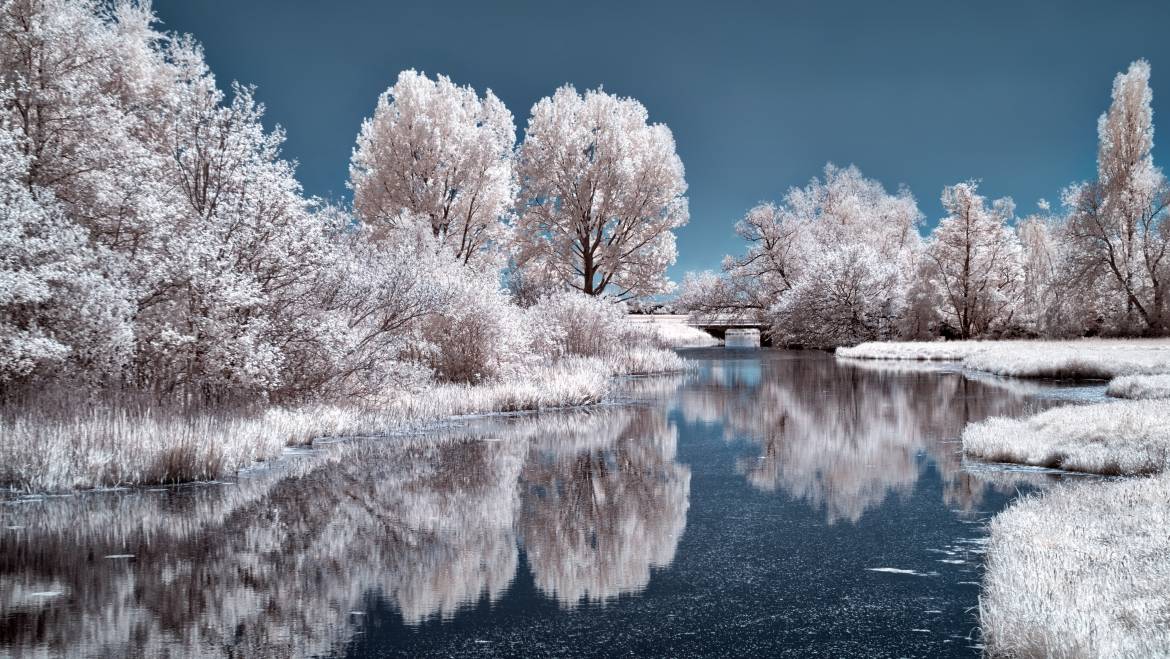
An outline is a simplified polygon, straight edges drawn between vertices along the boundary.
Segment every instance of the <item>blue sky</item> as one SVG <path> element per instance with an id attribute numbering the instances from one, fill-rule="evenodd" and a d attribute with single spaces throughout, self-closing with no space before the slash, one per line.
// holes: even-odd
<path id="1" fill-rule="evenodd" d="M 757 201 L 778 199 L 789 186 L 804 184 L 829 161 L 856 166 L 891 189 L 906 183 L 932 226 L 942 214 L 938 196 L 943 185 L 977 177 L 988 196 L 1011 195 L 1025 214 L 1040 196 L 1056 201 L 1062 186 L 1094 174 L 1096 117 L 1107 107 L 1112 76 L 1140 56 L 1152 62 L 1156 126 L 1170 98 L 1170 3 L 1144 2 L 690 2 L 453 2 L 154 0 L 165 29 L 192 33 L 205 45 L 208 61 L 224 86 L 232 79 L 257 85 L 270 124 L 280 123 L 288 132 L 285 155 L 298 161 L 300 178 L 309 194 L 346 199 L 347 162 L 362 118 L 372 113 L 377 97 L 406 67 L 448 75 L 458 82 L 492 90 L 511 108 L 521 132 L 533 103 L 565 82 L 636 97 L 648 107 L 652 120 L 670 125 L 687 171 L 692 223 L 679 232 L 679 260 L 671 275 L 717 267 L 723 254 L 743 249 L 733 233 L 734 222 Z M 1170 147 L 1155 146 L 1159 163 Z"/>

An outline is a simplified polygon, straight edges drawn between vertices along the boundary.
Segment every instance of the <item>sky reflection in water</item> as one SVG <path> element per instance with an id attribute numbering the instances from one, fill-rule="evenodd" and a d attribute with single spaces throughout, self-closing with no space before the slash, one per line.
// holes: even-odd
<path id="1" fill-rule="evenodd" d="M 36 651 L 70 655 L 569 654 L 885 653 L 911 655 L 976 653 L 975 616 L 982 522 L 1021 488 L 1044 484 L 1032 475 L 984 469 L 964 470 L 956 441 L 965 423 L 992 415 L 1018 415 L 1100 391 L 968 377 L 933 367 L 886 370 L 871 364 L 838 363 L 825 353 L 742 352 L 691 352 L 700 368 L 692 377 L 630 380 L 623 393 L 637 402 L 586 411 L 484 420 L 426 437 L 337 443 L 224 484 L 3 501 L 0 513 L 0 654 Z"/>

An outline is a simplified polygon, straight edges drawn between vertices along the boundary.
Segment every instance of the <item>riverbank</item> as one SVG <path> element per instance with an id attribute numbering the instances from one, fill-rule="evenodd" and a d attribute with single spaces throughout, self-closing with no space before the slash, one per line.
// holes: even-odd
<path id="1" fill-rule="evenodd" d="M 1020 500 L 992 520 L 980 606 L 983 640 L 991 656 L 1040 657 L 1162 657 L 1170 646 L 1170 536 L 1165 532 L 1170 522 L 1170 477 L 1164 476 L 1066 485 Z"/>
<path id="2" fill-rule="evenodd" d="M 947 374 L 894 377 L 841 365 L 823 351 L 731 351 L 709 349 L 679 352 L 696 369 L 686 376 L 614 379 L 603 404 L 572 410 L 457 420 L 419 434 L 318 443 L 215 483 L 83 492 L 68 496 L 10 496 L 0 503 L 0 616 L 10 622 L 0 654 L 143 655 L 221 654 L 458 656 L 463 651 L 572 655 L 575 647 L 606 655 L 733 654 L 746 647 L 761 655 L 828 652 L 841 656 L 946 656 L 972 653 L 985 516 L 1000 511 L 1020 488 L 1049 487 L 1049 476 L 1022 472 L 966 473 L 952 441 L 967 420 L 1030 410 L 1025 394 Z M 911 569 L 921 577 L 870 568 Z"/>
<path id="3" fill-rule="evenodd" d="M 1024 419 L 1014 419 L 999 417 L 968 425 L 961 435 L 965 455 L 992 462 L 1006 462 L 1106 475 L 1134 476 L 1165 472 L 1170 460 L 1170 400 L 1140 400 L 1111 402 L 1060 407 Z"/>
<path id="4" fill-rule="evenodd" d="M 871 342 L 836 349 L 837 356 L 855 359 L 915 361 L 959 361 L 964 368 L 1008 377 L 1072 379 L 1109 379 L 1125 376 L 1146 376 L 1170 373 L 1170 339 L 1078 339 L 1061 341 L 1045 340 L 900 342 Z"/>
<path id="5" fill-rule="evenodd" d="M 472 385 L 438 384 L 414 392 L 401 392 L 373 402 L 317 404 L 292 408 L 275 407 L 249 414 L 229 413 L 178 414 L 155 408 L 89 407 L 66 413 L 31 409 L 11 410 L 0 417 L 0 486 L 26 492 L 59 492 L 90 488 L 152 485 L 223 479 L 246 467 L 280 456 L 289 446 L 304 445 L 321 438 L 378 435 L 418 431 L 455 417 L 587 406 L 600 403 L 607 397 L 614 377 L 682 372 L 688 365 L 675 351 L 648 345 L 613 350 L 602 357 L 572 357 L 537 366 L 506 379 Z"/>
<path id="6" fill-rule="evenodd" d="M 961 435 L 965 455 L 993 462 L 1007 462 L 1108 475 L 1139 475 L 1162 472 L 1170 457 L 1170 354 L 1170 341 L 1163 339 L 1084 339 L 1067 341 L 1023 341 L 874 342 L 837 350 L 838 359 L 856 363 L 890 363 L 897 367 L 950 361 L 980 377 L 1001 376 L 1005 383 L 1019 379 L 1110 380 L 1106 392 L 1110 397 L 1128 399 L 1056 408 L 1028 418 L 993 418 L 969 425 Z"/>
<path id="7" fill-rule="evenodd" d="M 1163 339 L 1086 339 L 1073 341 L 973 341 L 918 343 L 869 343 L 836 351 L 841 360 L 892 360 L 896 363 L 954 361 L 969 371 L 1013 378 L 1052 378 L 1082 380 L 1110 380 L 1106 394 L 1120 400 L 1059 407 L 1025 418 L 996 417 L 968 425 L 962 432 L 963 454 L 977 459 L 1132 478 L 1128 480 L 1067 485 L 1018 501 L 993 519 L 980 605 L 983 641 L 993 656 L 1154 656 L 1170 645 L 1170 596 L 1170 540 L 1165 532 L 1170 510 L 1170 342 Z"/>
<path id="8" fill-rule="evenodd" d="M 1119 401 L 1061 407 L 1024 419 L 996 418 L 967 426 L 962 437 L 964 454 L 984 460 L 1025 464 L 1106 475 L 1147 477 L 1062 487 L 1016 503 L 993 519 L 980 610 L 985 645 L 994 656 L 1106 656 L 1133 657 L 1156 656 L 1170 646 L 1170 596 L 1170 539 L 1165 530 L 1170 517 L 1170 400 Z"/>

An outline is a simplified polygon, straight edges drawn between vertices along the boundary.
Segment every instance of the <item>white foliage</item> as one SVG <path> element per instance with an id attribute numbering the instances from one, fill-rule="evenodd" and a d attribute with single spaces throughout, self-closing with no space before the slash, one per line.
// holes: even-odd
<path id="1" fill-rule="evenodd" d="M 331 257 L 326 241 L 326 227 L 301 194 L 291 164 L 278 158 L 283 133 L 265 131 L 260 121 L 263 109 L 254 102 L 251 90 L 236 85 L 231 103 L 222 105 L 222 95 L 210 85 L 186 86 L 171 133 L 173 141 L 163 142 L 169 164 L 162 174 L 177 184 L 181 195 L 171 210 L 171 222 L 158 228 L 160 243 L 152 273 L 156 275 L 139 314 L 145 337 L 173 335 L 177 340 L 143 345 L 143 362 L 182 365 L 182 369 L 165 374 L 186 388 L 271 390 L 285 384 L 286 356 L 283 349 L 304 316 L 313 313 L 310 286 L 316 273 Z"/>
<path id="2" fill-rule="evenodd" d="M 543 297 L 527 311 L 533 340 L 532 351 L 546 357 L 575 356 L 599 357 L 606 366 L 606 370 L 613 375 L 638 375 L 679 372 L 687 369 L 687 363 L 672 350 L 665 348 L 658 332 L 648 331 L 645 323 L 630 323 L 625 306 L 603 296 L 592 296 L 573 291 L 564 291 Z"/>
<path id="3" fill-rule="evenodd" d="M 263 127 L 263 108 L 248 85 L 221 90 L 192 37 L 161 33 L 148 4 L 91 0 L 0 2 L 0 397 L 5 402 L 33 400 L 53 384 L 56 392 L 188 406 L 308 403 L 349 398 L 356 404 L 382 404 L 407 392 L 440 392 L 424 411 L 401 412 L 404 419 L 442 412 L 527 409 L 598 402 L 611 375 L 683 369 L 681 358 L 628 329 L 624 308 L 605 300 L 566 299 L 544 303 L 548 316 L 514 305 L 500 278 L 517 187 L 513 168 L 514 120 L 497 97 L 407 70 L 380 99 L 374 116 L 363 124 L 351 168 L 356 215 L 304 196 L 292 162 L 282 158 L 283 130 Z M 590 140 L 593 127 L 602 135 L 572 169 L 599 186 L 593 211 L 598 292 L 640 295 L 666 290 L 663 270 L 674 258 L 673 230 L 687 220 L 682 169 L 667 128 L 648 124 L 641 104 L 592 91 L 584 99 L 564 89 L 556 97 L 577 108 L 571 140 Z M 210 477 L 271 455 L 287 438 L 249 426 L 219 429 L 193 422 L 146 420 L 140 431 L 101 415 L 88 419 L 56 420 L 19 432 L 28 442 L 1 446 L 6 482 L 76 485 Z M 537 258 L 523 271 L 563 289 L 563 280 L 548 277 L 557 261 Z M 540 109 L 531 126 L 556 148 L 558 126 Z M 61 461 L 60 474 L 37 455 Z M 550 236 L 533 230 L 529 236 L 540 243 Z M 223 437 L 239 430 L 240 443 Z"/>
<path id="4" fill-rule="evenodd" d="M 1063 294 L 1069 287 L 1077 285 L 1068 278 L 1069 246 L 1062 236 L 1063 227 L 1058 216 L 1051 214 L 1048 202 L 1042 199 L 1037 203 L 1042 212 L 1026 217 L 1015 229 L 1020 242 L 1023 281 L 1017 321 L 1032 333 L 1044 336 L 1058 336 L 1075 333 L 1075 327 L 1083 327 L 1086 316 L 1084 300 L 1091 295 L 1071 296 Z"/>
<path id="5" fill-rule="evenodd" d="M 437 373 L 445 380 L 473 382 L 514 374 L 529 360 L 531 339 L 527 315 L 511 302 L 506 292 L 500 287 L 496 273 L 482 273 L 460 268 L 448 273 L 443 303 L 425 324 L 423 339 L 434 345 L 435 350 L 429 361 Z"/>
<path id="6" fill-rule="evenodd" d="M 231 392 L 262 395 L 288 384 L 289 348 L 304 341 L 314 306 L 311 284 L 329 257 L 325 225 L 302 194 L 291 164 L 279 157 L 282 132 L 264 130 L 250 88 L 235 86 L 229 103 L 204 65 L 201 49 L 189 38 L 156 33 L 149 7 L 68 0 L 4 3 L 0 16 L 0 59 L 4 64 L 6 121 L 25 160 L 4 178 L 31 191 L 43 217 L 52 217 L 59 240 L 73 241 L 72 254 L 81 261 L 94 255 L 73 281 L 105 300 L 78 306 L 79 316 L 102 331 L 71 331 L 68 367 L 58 371 L 86 379 L 98 376 L 189 400 L 219 399 Z M 130 369 L 120 373 L 113 353 L 129 354 Z M 133 329 L 114 327 L 124 317 L 133 317 Z"/>
<path id="7" fill-rule="evenodd" d="M 626 311 L 624 305 L 606 298 L 586 295 L 573 291 L 564 291 L 544 297 L 528 310 L 531 324 L 540 331 L 544 347 L 539 352 L 549 355 L 599 356 L 613 349 L 626 329 Z"/>
<path id="8" fill-rule="evenodd" d="M 413 70 L 400 72 L 397 82 L 379 97 L 374 115 L 363 122 L 349 169 L 356 213 L 363 222 L 386 234 L 406 227 L 415 216 L 427 224 L 437 240 L 463 263 L 481 260 L 485 251 L 503 241 L 507 228 L 503 221 L 511 210 L 516 192 L 512 159 L 515 131 L 512 114 L 489 89 L 481 99 L 471 87 L 460 87 L 441 74 L 435 81 Z"/>
<path id="9" fill-rule="evenodd" d="M 825 249 L 809 260 L 807 273 L 772 306 L 773 330 L 781 337 L 818 346 L 835 345 L 854 342 L 859 338 L 889 336 L 895 332 L 894 325 L 902 311 L 904 300 L 897 293 L 902 286 L 904 270 L 868 244 L 849 244 Z"/>
<path id="10" fill-rule="evenodd" d="M 115 272 L 109 272 L 109 251 L 88 245 L 85 230 L 69 221 L 51 191 L 25 183 L 31 159 L 19 151 L 14 134 L 0 123 L 0 381 L 28 376 L 35 370 L 70 359 L 114 374 L 127 360 L 133 337 L 128 317 L 131 309 Z"/>
<path id="11" fill-rule="evenodd" d="M 646 108 L 636 100 L 591 90 L 582 95 L 569 85 L 534 104 L 519 155 L 519 174 L 522 185 L 520 212 L 517 224 L 515 253 L 518 266 L 591 295 L 607 293 L 622 300 L 668 292 L 674 287 L 666 278 L 665 269 L 676 261 L 675 231 L 689 221 L 683 166 L 677 154 L 673 137 L 666 125 L 649 123 Z"/>
<path id="12" fill-rule="evenodd" d="M 1008 224 L 1014 213 L 1014 204 L 1007 198 L 996 200 L 989 207 L 977 190 L 976 182 L 965 182 L 943 189 L 942 203 L 948 214 L 933 232 L 925 253 L 932 267 L 930 274 L 935 280 L 942 303 L 941 311 L 945 321 L 957 330 L 960 338 L 965 339 L 982 336 L 1010 328 L 1021 301 L 1024 273 L 1022 265 L 1022 248 L 1018 238 Z"/>
<path id="13" fill-rule="evenodd" d="M 1103 287 L 1107 293 L 1110 304 L 1101 310 L 1109 316 L 1114 331 L 1128 332 L 1139 331 L 1166 333 L 1170 321 L 1167 310 L 1170 239 L 1166 215 L 1170 199 L 1170 189 L 1162 172 L 1153 162 L 1152 92 L 1149 85 L 1150 67 L 1146 60 L 1137 60 L 1114 80 L 1111 106 L 1099 119 L 1098 177 L 1096 181 L 1071 186 L 1064 192 L 1064 202 L 1069 214 L 1067 237 L 1074 247 L 1073 265 L 1080 278 L 1088 284 Z"/>
<path id="14" fill-rule="evenodd" d="M 905 291 L 915 269 L 921 242 L 917 229 L 922 217 L 911 194 L 904 188 L 890 195 L 878 181 L 866 179 L 856 167 L 840 168 L 830 164 L 825 167 L 823 180 L 815 177 L 806 187 L 789 189 L 781 204 L 766 203 L 752 208 L 736 226 L 736 233 L 749 244 L 745 255 L 724 259 L 724 278 L 708 274 L 688 277 L 680 300 L 685 307 L 700 313 L 771 319 L 777 341 L 817 346 L 832 346 L 893 336 L 896 321 L 905 307 Z"/>

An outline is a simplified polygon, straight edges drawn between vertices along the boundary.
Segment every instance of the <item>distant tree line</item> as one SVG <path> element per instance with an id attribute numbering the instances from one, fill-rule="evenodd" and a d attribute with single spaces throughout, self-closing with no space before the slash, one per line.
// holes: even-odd
<path id="1" fill-rule="evenodd" d="M 1111 105 L 1098 121 L 1097 180 L 1073 184 L 1062 192 L 1063 211 L 1056 211 L 1041 199 L 1038 213 L 1017 219 L 1011 198 L 990 201 L 979 194 L 976 180 L 945 187 L 941 202 L 947 214 L 925 240 L 918 233 L 923 217 L 908 189 L 892 194 L 852 166 L 844 169 L 829 165 L 805 187 L 790 189 L 779 204 L 768 203 L 752 208 L 736 226 L 736 233 L 748 243 L 745 254 L 725 258 L 721 273 L 688 274 L 678 303 L 699 314 L 738 315 L 767 322 L 777 343 L 827 347 L 883 339 L 1065 337 L 1095 335 L 1162 336 L 1170 332 L 1170 223 L 1167 219 L 1170 187 L 1152 157 L 1153 133 L 1149 63 L 1140 59 L 1114 79 Z"/>

